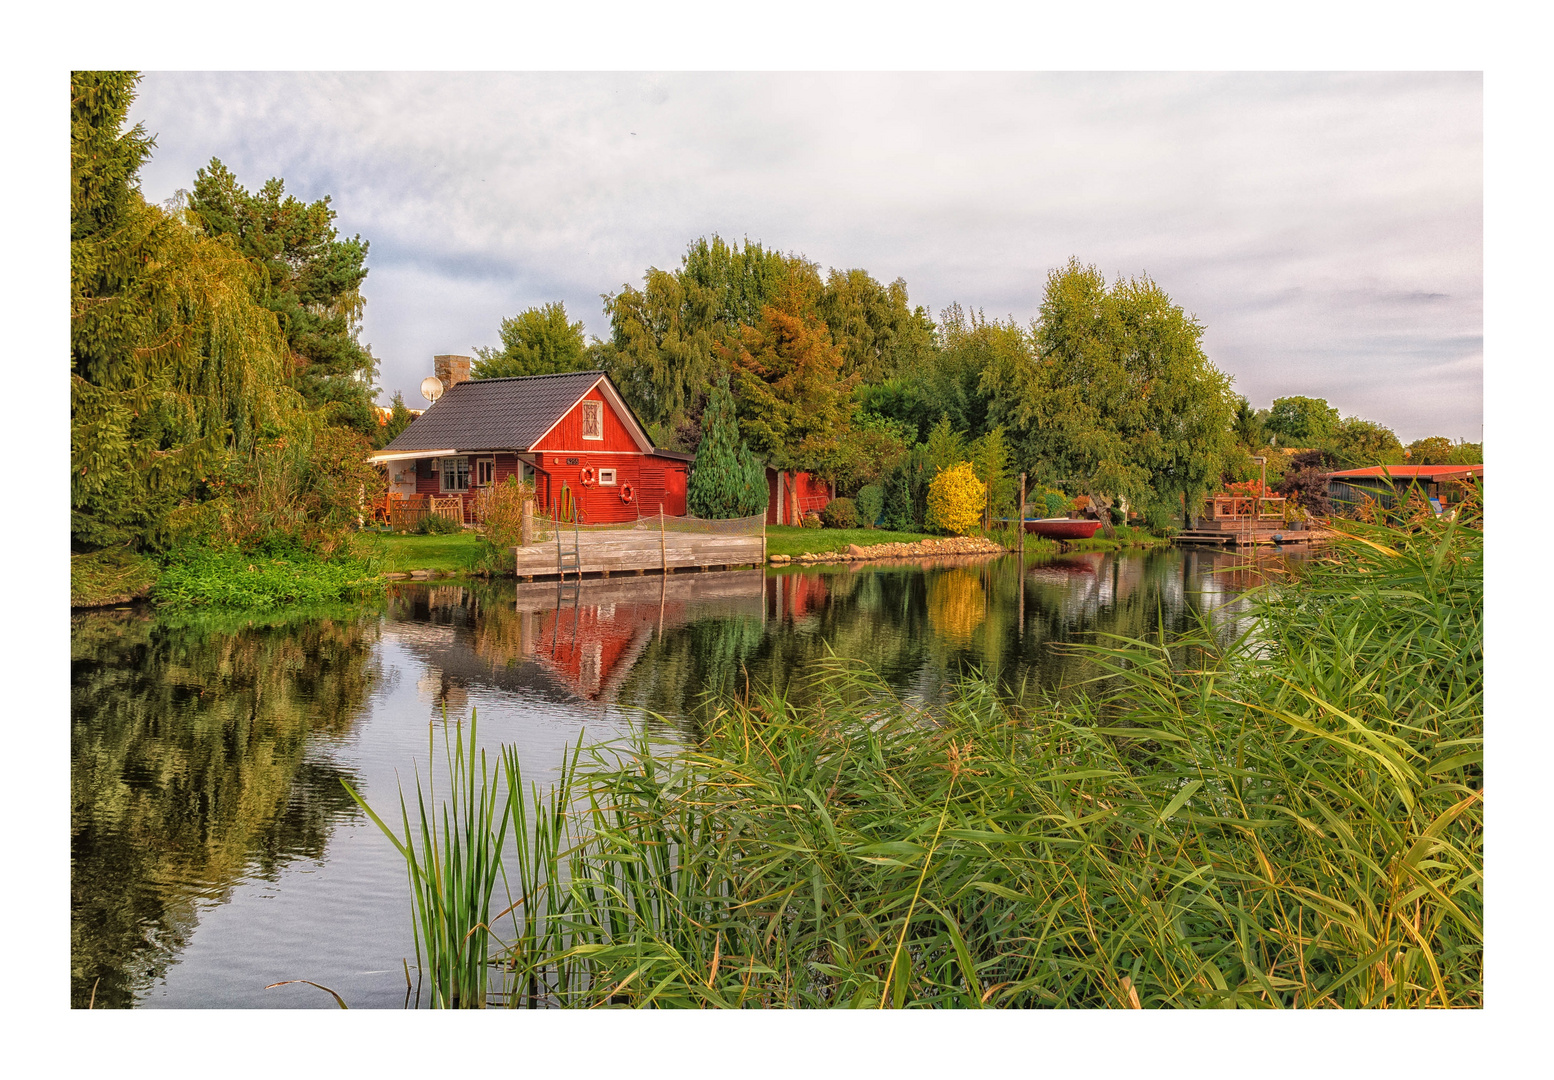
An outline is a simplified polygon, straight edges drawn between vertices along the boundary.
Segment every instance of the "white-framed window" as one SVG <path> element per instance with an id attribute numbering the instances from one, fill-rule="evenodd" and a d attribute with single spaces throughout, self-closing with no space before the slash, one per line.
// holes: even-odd
<path id="1" fill-rule="evenodd" d="M 475 486 L 480 487 L 490 486 L 493 482 L 494 474 L 494 459 L 486 458 L 475 461 Z"/>
<path id="2" fill-rule="evenodd" d="M 598 481 L 601 486 L 614 486 L 617 482 L 617 470 L 613 469 L 600 469 L 598 473 Z"/>
<path id="3" fill-rule="evenodd" d="M 440 490 L 444 492 L 461 492 L 469 490 L 470 474 L 469 458 L 463 456 L 435 459 L 433 471 L 440 471 Z M 440 463 L 440 470 L 435 469 Z"/>
<path id="4" fill-rule="evenodd" d="M 582 435 L 583 439 L 598 440 L 603 439 L 602 428 L 602 417 L 603 403 L 596 401 L 583 401 L 582 406 Z"/>

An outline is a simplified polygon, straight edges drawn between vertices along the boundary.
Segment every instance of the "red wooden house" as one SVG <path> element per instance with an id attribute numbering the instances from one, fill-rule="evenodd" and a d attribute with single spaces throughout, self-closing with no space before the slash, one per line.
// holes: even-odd
<path id="1" fill-rule="evenodd" d="M 553 513 L 569 494 L 581 520 L 588 523 L 620 522 L 659 512 L 684 516 L 690 456 L 655 448 L 639 420 L 603 372 L 591 371 L 513 378 L 469 380 L 467 357 L 438 357 L 438 373 L 446 387 L 441 397 L 371 460 L 388 466 L 391 494 L 462 498 L 466 523 L 481 490 L 514 475 L 534 485 L 538 506 Z"/>

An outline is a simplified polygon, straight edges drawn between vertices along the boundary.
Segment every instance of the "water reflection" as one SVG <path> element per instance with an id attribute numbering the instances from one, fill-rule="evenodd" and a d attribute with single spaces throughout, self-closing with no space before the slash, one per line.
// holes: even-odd
<path id="1" fill-rule="evenodd" d="M 376 614 L 312 615 L 267 626 L 213 622 L 169 627 L 140 612 L 116 611 L 73 617 L 71 706 L 72 1006 L 122 1007 L 161 974 L 192 933 L 200 905 L 224 901 L 238 879 L 274 879 L 280 867 L 295 859 L 322 857 L 333 822 L 355 812 L 339 781 L 351 771 L 321 754 L 319 746 L 344 732 L 375 676 Z"/>
<path id="2" fill-rule="evenodd" d="M 1139 555 L 1077 555 L 1021 567 L 1010 557 L 924 566 L 878 564 L 589 581 L 574 593 L 543 584 L 398 585 L 380 608 L 298 614 L 260 625 L 237 619 L 175 626 L 129 610 L 79 615 L 72 619 L 72 1005 L 137 1004 L 330 1006 L 326 998 L 263 996 L 266 982 L 311 977 L 341 990 L 353 1006 L 397 1006 L 403 999 L 402 955 L 414 963 L 401 865 L 392 849 L 358 814 L 339 783 L 344 777 L 376 803 L 392 804 L 399 782 L 425 766 L 428 726 L 480 712 L 482 744 L 517 744 L 528 774 L 539 780 L 584 728 L 591 739 L 622 735 L 650 709 L 669 738 L 688 738 L 710 694 L 770 684 L 803 701 L 816 661 L 832 653 L 868 663 L 901 692 L 932 700 L 971 667 L 1004 683 L 1060 690 L 1092 675 L 1084 659 L 1051 646 L 1102 636 L 1178 635 L 1209 611 L 1228 633 L 1239 628 L 1240 594 L 1280 571 L 1277 558 L 1240 571 L 1247 557 L 1211 551 L 1172 550 Z"/>

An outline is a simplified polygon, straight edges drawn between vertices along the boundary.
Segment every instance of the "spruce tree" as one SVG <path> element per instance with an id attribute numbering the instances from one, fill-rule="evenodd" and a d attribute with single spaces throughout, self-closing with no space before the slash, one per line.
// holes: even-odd
<path id="1" fill-rule="evenodd" d="M 687 506 L 692 515 L 710 520 L 745 517 L 764 511 L 768 502 L 764 468 L 740 438 L 732 395 L 725 380 L 712 388 L 702 420 L 704 434 L 696 452 L 687 491 Z"/>

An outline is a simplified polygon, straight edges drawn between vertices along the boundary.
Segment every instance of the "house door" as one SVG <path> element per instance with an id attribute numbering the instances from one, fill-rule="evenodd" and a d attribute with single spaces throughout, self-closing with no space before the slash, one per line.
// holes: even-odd
<path id="1" fill-rule="evenodd" d="M 683 465 L 676 467 L 672 466 L 665 469 L 665 498 L 664 509 L 667 514 L 678 516 L 686 516 L 687 471 Z"/>

